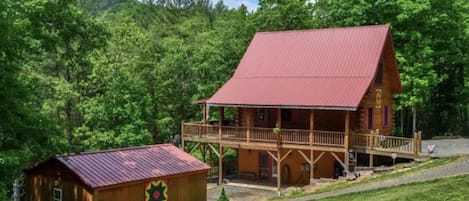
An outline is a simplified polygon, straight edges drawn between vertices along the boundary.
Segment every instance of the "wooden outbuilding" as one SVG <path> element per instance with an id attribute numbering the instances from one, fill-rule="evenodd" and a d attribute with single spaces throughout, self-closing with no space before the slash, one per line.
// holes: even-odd
<path id="1" fill-rule="evenodd" d="M 394 95 L 401 91 L 401 84 L 389 25 L 368 26 L 294 31 L 264 32 L 256 33 L 239 64 L 235 74 L 211 97 L 197 103 L 202 105 L 204 115 L 201 122 L 182 122 L 182 137 L 183 145 L 188 142 L 195 142 L 196 146 L 210 148 L 219 158 L 219 169 L 223 169 L 222 162 L 226 147 L 236 149 L 238 154 L 238 172 L 240 176 L 250 176 L 259 180 L 276 180 L 278 189 L 283 184 L 308 184 L 318 178 L 336 178 L 353 172 L 354 155 L 360 153 L 369 156 L 369 165 L 373 167 L 373 155 L 389 156 L 395 154 L 402 158 L 416 158 L 420 149 L 420 139 L 417 133 L 414 138 L 393 137 L 394 123 Z M 218 108 L 217 121 L 208 120 L 209 108 Z M 232 119 L 225 119 L 225 108 L 229 108 L 233 111 Z M 218 181 L 222 181 L 222 170 Z"/>
<path id="2" fill-rule="evenodd" d="M 206 175 L 210 167 L 171 144 L 156 145 L 92 152 L 57 157 L 41 162 L 26 170 L 26 200 L 31 201 L 131 201 L 170 200 L 174 201 L 195 200 L 201 201 L 207 199 L 206 180 Z"/>

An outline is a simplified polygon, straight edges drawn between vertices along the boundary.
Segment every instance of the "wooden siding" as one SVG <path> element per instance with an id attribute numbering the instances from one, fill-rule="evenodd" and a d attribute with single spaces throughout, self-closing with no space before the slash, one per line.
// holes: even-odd
<path id="1" fill-rule="evenodd" d="M 61 163 L 56 160 L 53 160 L 45 164 L 32 171 L 26 171 L 26 200 L 31 201 L 51 201 L 53 194 L 54 182 L 60 180 L 58 187 L 62 188 L 63 200 L 80 201 L 92 201 L 91 189 L 84 185 L 78 177 L 71 171 Z"/>
<path id="2" fill-rule="evenodd" d="M 393 74 L 393 70 L 390 65 L 393 65 L 392 58 L 389 48 L 385 48 L 380 62 L 382 63 L 383 67 L 382 73 L 383 73 L 383 83 L 374 83 L 369 89 L 362 100 L 358 110 L 361 124 L 360 128 L 360 132 L 369 133 L 367 117 L 368 113 L 368 108 L 373 108 L 373 129 L 379 129 L 381 135 L 393 135 L 392 131 L 394 130 L 393 99 L 394 93 L 396 87 L 393 81 L 395 79 Z M 386 126 L 383 125 L 383 116 L 384 106 L 387 106 L 390 111 L 388 115 L 388 121 L 390 123 Z M 376 98 L 377 94 L 377 90 L 381 90 L 381 107 L 377 107 Z"/>
<path id="3" fill-rule="evenodd" d="M 93 201 L 119 201 L 140 200 L 144 200 L 145 190 L 145 185 L 147 182 L 159 180 L 165 180 L 167 184 L 168 188 L 168 200 L 201 200 L 207 200 L 206 179 L 205 177 L 207 172 L 203 171 L 201 172 L 193 173 L 161 178 L 156 178 L 149 180 L 130 183 L 121 184 L 103 188 L 99 188 L 95 189 L 96 199 Z"/>
<path id="4" fill-rule="evenodd" d="M 144 186 L 146 182 L 159 180 L 162 179 L 167 181 L 168 189 L 168 196 L 169 200 L 206 200 L 206 177 L 207 171 L 192 172 L 183 174 L 153 179 L 142 181 L 130 182 L 111 186 L 92 189 L 86 185 L 77 177 L 75 173 L 56 160 L 52 160 L 32 170 L 26 171 L 26 201 L 52 201 L 55 182 L 60 180 L 58 187 L 62 188 L 63 201 L 117 201 L 144 200 Z"/>
<path id="5" fill-rule="evenodd" d="M 297 150 L 293 150 L 290 155 L 285 158 L 281 165 L 282 169 L 282 184 L 303 185 L 309 184 L 310 175 L 309 171 L 305 172 L 301 171 L 301 165 L 307 163 Z M 248 172 L 255 173 L 259 178 L 259 154 L 260 150 L 238 149 L 238 172 Z M 314 174 L 314 178 L 334 178 L 335 159 L 329 152 L 325 152 L 315 165 Z M 334 152 L 343 162 L 344 153 Z M 315 159 L 321 155 L 322 151 L 314 151 L 314 157 Z M 310 150 L 300 150 L 309 158 L 310 154 Z M 286 154 L 288 151 L 288 149 L 282 149 L 282 154 Z M 286 173 L 287 169 L 289 169 L 289 173 Z M 288 179 L 287 178 L 286 174 L 289 174 Z M 285 168 L 286 165 L 289 168 Z M 275 178 L 271 179 L 275 181 Z"/>

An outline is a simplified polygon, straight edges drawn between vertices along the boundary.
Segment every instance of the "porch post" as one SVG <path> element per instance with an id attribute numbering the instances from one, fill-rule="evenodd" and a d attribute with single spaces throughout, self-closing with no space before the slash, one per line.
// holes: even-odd
<path id="1" fill-rule="evenodd" d="M 207 149 L 209 150 L 209 165 L 213 167 L 213 152 L 211 148 Z M 210 168 L 209 171 L 210 177 L 210 181 L 214 180 L 213 179 L 213 168 Z"/>
<path id="2" fill-rule="evenodd" d="M 281 108 L 277 108 L 277 114 L 276 127 L 281 128 Z"/>
<path id="3" fill-rule="evenodd" d="M 310 184 L 313 184 L 314 182 L 314 152 L 313 148 L 314 140 L 314 111 L 312 108 L 310 111 L 310 134 L 309 132 L 310 138 L 310 175 Z"/>
<path id="4" fill-rule="evenodd" d="M 182 150 L 184 151 L 185 150 L 184 135 L 184 121 L 182 121 L 181 124 L 181 140 Z"/>
<path id="5" fill-rule="evenodd" d="M 313 184 L 314 182 L 314 152 L 313 147 L 311 147 L 310 154 L 310 184 Z"/>
<path id="6" fill-rule="evenodd" d="M 222 163 L 224 155 L 223 148 L 221 144 L 219 144 L 219 162 L 218 167 L 219 167 L 218 171 L 219 175 L 218 177 L 219 177 L 218 185 L 221 185 L 223 180 L 222 181 L 223 171 L 223 167 L 222 169 L 223 164 Z"/>
<path id="7" fill-rule="evenodd" d="M 248 108 L 245 108 L 246 112 L 246 140 L 249 144 L 251 136 L 251 122 L 253 121 L 251 121 L 253 113 L 252 115 L 252 109 Z"/>
<path id="8" fill-rule="evenodd" d="M 345 169 L 346 174 L 350 173 L 349 172 L 349 137 L 349 125 L 350 113 L 349 111 L 345 111 L 345 130 L 344 137 L 345 135 L 344 142 L 345 153 L 344 155 Z"/>
<path id="9" fill-rule="evenodd" d="M 373 167 L 373 162 L 374 162 L 372 150 L 374 145 L 374 132 L 375 131 L 371 130 L 368 142 L 368 148 L 370 152 L 369 157 L 369 167 Z"/>
<path id="10" fill-rule="evenodd" d="M 219 107 L 219 126 L 218 131 L 219 137 L 218 135 L 218 140 L 221 141 L 222 137 L 222 128 L 223 124 L 224 112 L 224 107 Z"/>
<path id="11" fill-rule="evenodd" d="M 281 156 L 280 149 L 278 149 L 277 154 L 277 187 L 278 193 L 280 196 L 281 188 Z"/>
<path id="12" fill-rule="evenodd" d="M 207 106 L 205 102 L 202 106 L 203 112 L 203 118 L 202 122 L 205 126 L 207 123 Z"/>
<path id="13" fill-rule="evenodd" d="M 310 138 L 309 136 L 310 140 L 309 138 L 310 144 L 310 146 L 313 146 L 314 142 L 314 111 L 312 108 L 310 111 L 310 134 L 309 132 Z"/>
<path id="14" fill-rule="evenodd" d="M 281 138 L 281 130 L 280 133 L 277 134 L 277 190 L 279 195 L 280 195 L 281 189 L 281 146 L 280 142 Z M 277 118 L 276 127 L 281 128 L 281 108 L 277 108 Z"/>

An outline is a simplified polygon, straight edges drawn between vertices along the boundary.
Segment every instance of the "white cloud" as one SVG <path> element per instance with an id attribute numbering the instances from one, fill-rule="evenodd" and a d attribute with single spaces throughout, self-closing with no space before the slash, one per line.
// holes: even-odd
<path id="1" fill-rule="evenodd" d="M 259 7 L 258 4 L 258 0 L 223 0 L 224 4 L 228 6 L 230 8 L 237 8 L 243 4 L 246 6 L 249 11 L 251 11 L 255 10 Z M 211 0 L 214 6 L 219 0 Z"/>

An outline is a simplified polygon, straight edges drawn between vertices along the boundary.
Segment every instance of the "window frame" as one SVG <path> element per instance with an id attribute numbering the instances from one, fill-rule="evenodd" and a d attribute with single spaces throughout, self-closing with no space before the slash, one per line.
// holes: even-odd
<path id="1" fill-rule="evenodd" d="M 53 201 L 62 201 L 63 199 L 63 193 L 62 188 L 56 187 L 54 187 L 53 190 Z M 56 199 L 56 195 L 59 195 L 58 199 L 57 197 Z M 58 194 L 55 193 L 59 192 L 58 193 Z"/>
<path id="2" fill-rule="evenodd" d="M 383 110 L 383 127 L 387 127 L 390 126 L 390 115 L 391 117 L 390 113 L 391 109 L 388 105 L 384 105 Z"/>
<path id="3" fill-rule="evenodd" d="M 366 113 L 366 127 L 369 131 L 370 130 L 374 129 L 374 118 L 373 120 L 374 116 L 374 111 L 373 107 L 368 107 Z"/>

